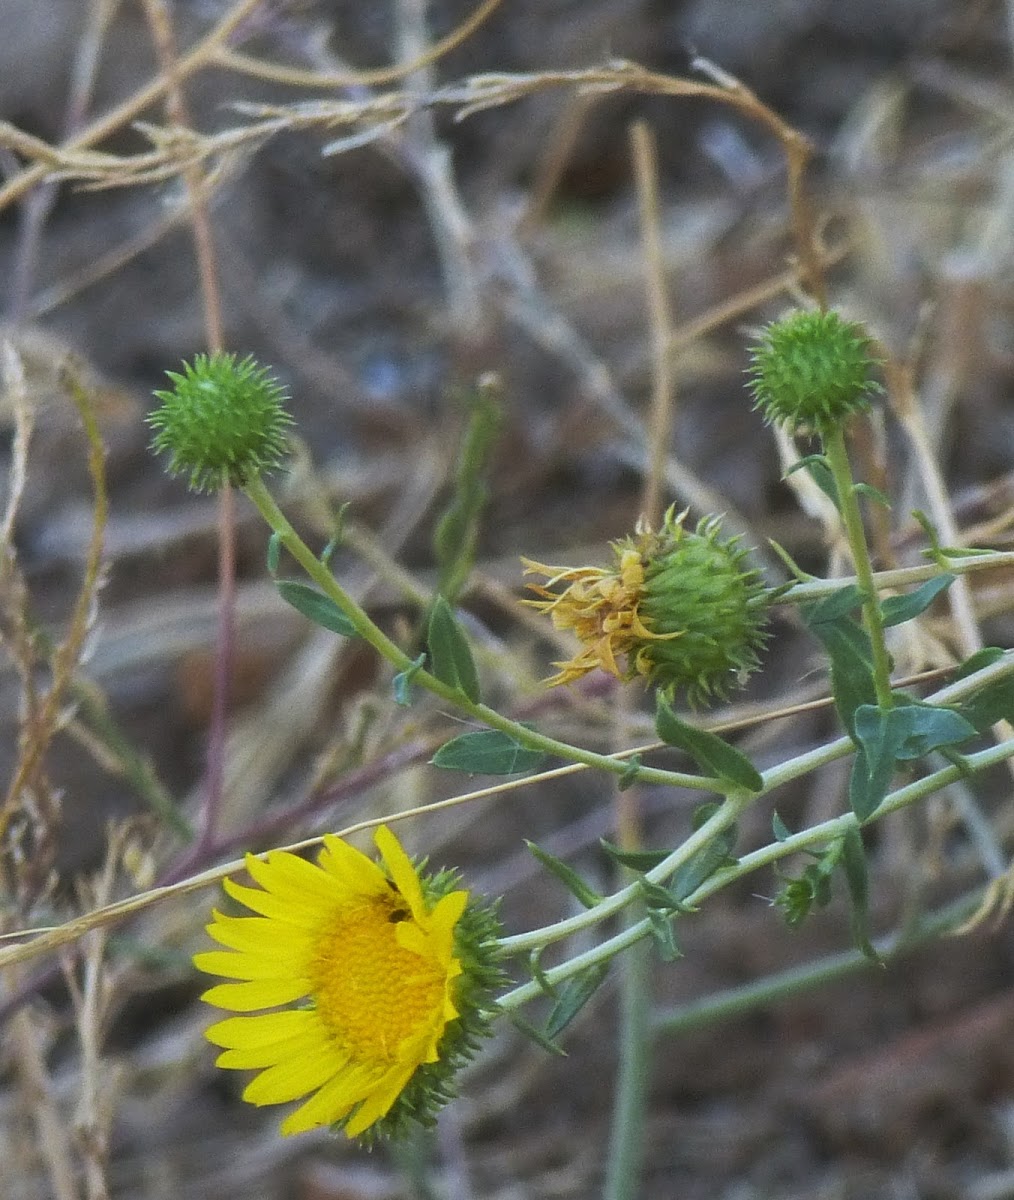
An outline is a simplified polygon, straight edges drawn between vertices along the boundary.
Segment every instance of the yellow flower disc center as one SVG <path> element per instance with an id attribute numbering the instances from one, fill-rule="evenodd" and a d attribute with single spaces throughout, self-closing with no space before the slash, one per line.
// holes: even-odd
<path id="1" fill-rule="evenodd" d="M 394 1062 L 402 1040 L 423 1030 L 442 1010 L 447 974 L 436 960 L 429 960 L 398 944 L 396 931 L 401 920 L 413 923 L 407 905 L 393 889 L 391 896 L 372 897 L 338 911 L 309 968 L 318 1016 L 335 1039 L 349 1050 L 354 1061 Z"/>

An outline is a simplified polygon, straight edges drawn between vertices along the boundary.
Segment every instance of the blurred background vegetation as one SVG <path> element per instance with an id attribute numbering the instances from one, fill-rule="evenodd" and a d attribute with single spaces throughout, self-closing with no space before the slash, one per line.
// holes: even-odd
<path id="1" fill-rule="evenodd" d="M 777 444 L 750 407 L 743 376 L 750 333 L 799 297 L 782 150 L 769 131 L 726 104 L 619 89 L 583 89 L 555 75 L 629 59 L 654 72 L 712 82 L 728 71 L 815 147 L 806 189 L 821 225 L 832 301 L 868 324 L 918 399 L 918 416 L 871 422 L 859 440 L 860 473 L 895 499 L 872 539 L 882 565 L 917 563 L 924 536 L 909 511 L 931 506 L 925 462 L 937 464 L 953 529 L 963 543 L 1010 549 L 1014 475 L 1013 9 L 999 0 L 503 0 L 464 42 L 404 78 L 322 88 L 265 78 L 219 56 L 171 88 L 132 106 L 85 148 L 73 140 L 179 62 L 156 44 L 161 16 L 183 56 L 235 11 L 248 10 L 228 44 L 241 53 L 329 77 L 419 57 L 476 11 L 466 0 L 287 0 L 241 5 L 215 0 L 0 0 L 0 249 L 5 357 L 0 468 L 17 503 L 3 576 L 0 761 L 13 781 L 68 630 L 80 632 L 27 798 L 8 804 L 5 929 L 57 924 L 81 909 L 256 849 L 452 795 L 461 782 L 424 765 L 455 726 L 436 704 L 400 709 L 374 660 L 289 610 L 266 578 L 264 527 L 244 501 L 236 512 L 236 634 L 218 841 L 186 849 L 203 793 L 216 664 L 218 504 L 166 479 L 147 451 L 146 413 L 166 371 L 208 346 L 194 246 L 194 170 L 208 211 L 225 346 L 271 364 L 290 389 L 301 446 L 275 491 L 309 537 L 328 540 L 328 507 L 344 505 L 347 539 L 332 561 L 344 582 L 406 644 L 436 572 L 432 530 L 449 497 L 471 389 L 488 372 L 500 377 L 501 427 L 491 453 L 476 572 L 463 599 L 491 695 L 548 731 L 598 749 L 614 749 L 616 693 L 600 684 L 548 697 L 538 684 L 567 646 L 518 605 L 521 553 L 546 562 L 597 561 L 636 521 L 655 442 L 648 414 L 657 374 L 630 129 L 640 121 L 654 139 L 674 407 L 665 497 L 743 529 L 777 583 L 772 537 L 815 574 L 841 566 L 812 499 L 782 481 Z M 506 1028 L 478 1064 L 431 1146 L 367 1156 L 323 1135 L 281 1141 L 275 1115 L 239 1104 L 236 1082 L 214 1071 L 189 955 L 202 944 L 208 891 L 156 905 L 67 961 L 77 992 L 46 959 L 0 977 L 0 1192 L 11 1200 L 82 1196 L 327 1200 L 422 1196 L 506 1200 L 597 1195 L 611 1104 L 613 1002 L 606 988 L 568 1035 L 569 1059 L 557 1061 Z M 643 1196 L 649 1199 L 999 1200 L 1014 1195 L 1014 955 L 1009 926 L 986 925 L 875 970 L 660 1044 L 654 1059 Z M 415 850 L 463 869 L 470 887 L 504 896 L 510 931 L 565 914 L 567 899 L 524 851 L 527 836 L 606 881 L 597 839 L 612 834 L 610 783 L 585 774 L 494 797 L 408 826 Z M 1004 867 L 1014 828 L 1007 770 L 876 829 L 876 929 L 889 929 Z M 685 959 L 658 971 L 658 997 L 680 1003 L 847 947 L 847 913 L 836 903 L 791 935 L 756 887 L 734 889 L 680 930 Z M 777 622 L 766 669 L 723 718 L 754 718 L 770 705 L 825 696 L 819 651 L 789 616 Z M 386 94 L 420 95 L 485 72 L 543 75 L 525 98 L 465 115 L 450 101 L 381 128 L 375 116 Z M 740 743 L 762 766 L 832 735 L 835 718 L 823 708 L 750 726 Z M 894 649 L 901 674 L 947 665 L 965 649 L 944 606 Z M 88 574 L 96 499 L 74 394 L 94 405 L 107 453 L 103 577 Z M 837 763 L 776 799 L 793 829 L 842 811 L 845 767 Z M 976 575 L 972 616 L 988 645 L 1014 645 L 1010 573 Z M 644 793 L 648 841 L 670 846 L 689 829 L 694 796 Z M 312 105 L 336 100 L 376 108 L 351 127 L 324 129 Z M 231 145 L 228 135 L 280 107 L 274 135 Z M 743 849 L 771 837 L 768 806 L 741 823 Z M 629 743 L 653 736 L 635 697 L 625 720 Z M 217 143 L 198 159 L 179 123 Z M 117 163 L 156 151 L 150 173 Z M 979 820 L 976 852 L 962 832 Z"/>

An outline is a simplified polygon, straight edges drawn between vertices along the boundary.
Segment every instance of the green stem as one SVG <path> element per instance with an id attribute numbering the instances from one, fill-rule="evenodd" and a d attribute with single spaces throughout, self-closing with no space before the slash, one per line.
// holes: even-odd
<path id="1" fill-rule="evenodd" d="M 898 588 L 927 581 L 938 576 L 945 570 L 957 575 L 964 575 L 987 569 L 1001 569 L 1014 567 L 1014 552 L 983 551 L 974 554 L 946 557 L 944 565 L 934 562 L 921 566 L 900 568 L 875 573 L 873 579 L 878 590 Z M 796 604 L 809 603 L 832 595 L 844 588 L 859 582 L 856 577 L 844 576 L 829 580 L 815 579 L 797 583 L 778 597 L 779 604 Z"/>
<path id="2" fill-rule="evenodd" d="M 580 932 L 619 912 L 640 893 L 634 884 L 607 897 L 594 907 L 548 926 L 502 939 L 500 945 L 504 956 L 535 950 Z M 844 737 L 796 756 L 762 773 L 763 785 L 761 791 L 748 797 L 746 803 L 755 801 L 779 787 L 849 754 L 855 748 L 849 737 Z M 645 876 L 651 881 L 663 883 L 690 857 L 739 816 L 740 810 L 730 798 L 699 830 Z M 1014 651 L 986 667 L 926 697 L 926 703 L 945 705 L 960 702 L 981 689 L 1014 675 Z M 751 861 L 751 870 L 762 863 L 753 861 L 757 855 L 770 854 L 764 861 L 773 861 L 789 851 L 806 848 L 812 842 L 831 839 L 842 834 L 856 818 L 849 812 L 740 860 L 740 866 Z M 875 814 L 875 819 L 891 810 L 895 796 L 904 795 L 906 804 L 960 777 L 960 768 L 947 768 L 947 777 L 938 782 L 939 775 L 930 775 L 887 797 Z M 1014 742 L 1000 744 L 1008 748 L 989 760 L 996 763 L 1014 755 Z M 979 756 L 969 756 L 963 759 L 965 765 L 979 761 Z M 582 965 L 592 965 L 602 960 L 596 957 Z M 546 976 L 554 983 L 556 978 L 552 969 Z M 713 879 L 727 877 L 720 871 Z M 525 997 L 530 998 L 537 993 L 537 989 Z M 993 754 L 993 749 L 982 754 Z"/>
<path id="3" fill-rule="evenodd" d="M 858 583 L 863 595 L 863 614 L 872 649 L 874 683 L 879 707 L 886 711 L 894 706 L 890 677 L 891 664 L 884 637 L 884 627 L 865 532 L 842 429 L 836 426 L 822 431 L 822 440 L 826 459 L 834 480 L 839 500 L 839 507 L 855 566 Z"/>
<path id="4" fill-rule="evenodd" d="M 877 967 L 876 963 L 860 950 L 854 950 L 824 957 L 814 962 L 782 971 L 737 987 L 728 989 L 674 1009 L 655 1012 L 652 1024 L 656 1035 L 672 1036 L 707 1027 L 745 1014 L 767 1005 Z M 915 925 L 875 940 L 874 947 L 882 959 L 898 956 L 954 928 L 971 915 L 982 901 L 984 889 L 980 888 L 921 918 Z"/>
<path id="5" fill-rule="evenodd" d="M 848 812 L 746 855 L 733 866 L 717 871 L 683 901 L 688 907 L 693 908 L 732 883 L 787 856 L 820 844 L 828 844 L 859 825 L 854 813 Z M 501 1009 L 512 1010 L 542 994 L 545 982 L 554 987 L 576 974 L 607 961 L 650 933 L 650 923 L 646 918 L 629 926 L 616 935 L 546 971 L 543 981 L 532 981 L 514 988 L 497 1001 Z M 947 767 L 924 777 L 888 795 L 870 819 L 875 820 L 908 806 L 965 776 L 998 764 L 1014 756 L 1014 738 L 963 757 L 960 765 Z M 613 912 L 624 893 L 617 893 L 581 916 L 589 918 L 585 923 L 590 925 L 602 908 L 608 906 Z M 655 882 L 660 871 L 683 851 L 682 845 L 647 876 Z M 536 932 L 543 934 L 543 944 L 549 944 L 559 925 Z M 507 938 L 500 944 L 517 943 L 523 938 Z M 530 934 L 523 939 L 532 949 Z M 697 833 L 709 828 L 710 820 Z"/>
<path id="6" fill-rule="evenodd" d="M 647 767 L 583 749 L 539 733 L 483 704 L 470 701 L 460 689 L 446 684 L 424 669 L 413 673 L 413 682 L 491 728 L 503 732 L 527 748 L 599 769 L 614 775 L 651 784 L 714 792 L 722 788 L 717 779 Z M 284 546 L 309 576 L 348 619 L 358 634 L 400 672 L 413 667 L 413 660 L 379 629 L 366 612 L 338 583 L 327 566 L 312 552 L 289 522 L 259 476 L 245 484 L 245 492 Z"/>
<path id="7" fill-rule="evenodd" d="M 621 976 L 617 1076 L 603 1200 L 631 1200 L 639 1194 L 644 1145 L 648 1087 L 650 1072 L 651 1022 L 649 989 L 650 977 L 650 947 L 645 941 L 631 947 L 622 960 L 623 972 Z"/>

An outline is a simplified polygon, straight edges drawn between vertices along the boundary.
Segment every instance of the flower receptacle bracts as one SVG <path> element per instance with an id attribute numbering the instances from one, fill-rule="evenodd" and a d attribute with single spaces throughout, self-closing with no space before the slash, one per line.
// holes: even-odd
<path id="1" fill-rule="evenodd" d="M 876 361 L 871 353 L 871 339 L 861 324 L 847 321 L 834 311 L 810 311 L 798 310 L 766 327 L 751 352 L 750 385 L 757 407 L 769 422 L 787 427 L 790 432 L 814 430 L 820 433 L 843 424 L 852 414 L 868 410 L 871 398 L 883 389 L 870 376 Z"/>
<path id="2" fill-rule="evenodd" d="M 230 353 L 198 354 L 192 363 L 184 363 L 182 372 L 166 372 L 173 386 L 155 393 L 161 404 L 147 419 L 154 432 L 152 449 L 169 455 L 168 473 L 185 477 L 192 491 L 215 491 L 227 483 L 241 487 L 256 475 L 276 467 L 284 455 L 291 418 L 283 406 L 288 395 L 272 373 L 249 356 L 241 359 Z"/>
<path id="3" fill-rule="evenodd" d="M 554 664 L 561 669 L 548 681 L 552 684 L 570 683 L 597 667 L 623 680 L 640 676 L 669 696 L 683 690 L 692 705 L 725 695 L 742 676 L 756 668 L 765 640 L 766 594 L 758 571 L 745 563 L 747 551 L 738 545 L 738 538 L 721 539 L 719 518 L 705 518 L 691 531 L 685 527 L 686 512 L 677 515 L 670 508 L 657 532 L 642 523 L 633 535 L 614 543 L 615 567 L 561 568 L 525 560 L 526 573 L 546 575 L 547 585 L 530 585 L 540 598 L 524 602 L 549 614 L 557 628 L 574 631 L 583 646 L 570 660 Z M 561 593 L 551 589 L 560 583 L 567 585 Z"/>

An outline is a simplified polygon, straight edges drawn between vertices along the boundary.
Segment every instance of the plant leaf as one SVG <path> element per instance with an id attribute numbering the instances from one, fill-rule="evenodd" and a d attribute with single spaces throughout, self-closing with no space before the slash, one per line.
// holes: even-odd
<path id="1" fill-rule="evenodd" d="M 839 509 L 839 498 L 834 478 L 826 458 L 822 455 L 814 454 L 805 456 L 792 465 L 785 473 L 785 477 L 800 469 L 804 469 L 818 487 L 831 501 L 835 508 Z"/>
<path id="2" fill-rule="evenodd" d="M 847 885 L 851 904 L 851 930 L 854 943 L 864 956 L 879 963 L 880 957 L 870 941 L 869 908 L 869 888 L 866 855 L 859 829 L 852 827 L 845 832 L 842 841 L 841 862 Z"/>
<path id="3" fill-rule="evenodd" d="M 783 842 L 793 835 L 776 810 L 772 812 L 772 825 L 773 835 L 777 841 Z"/>
<path id="4" fill-rule="evenodd" d="M 904 623 L 919 615 L 926 610 L 940 593 L 949 588 L 956 578 L 954 574 L 946 573 L 927 581 L 915 590 L 905 595 L 886 598 L 881 604 L 881 610 L 884 626 L 888 627 Z"/>
<path id="5" fill-rule="evenodd" d="M 801 611 L 807 626 L 816 633 L 816 626 L 827 623 L 836 623 L 861 607 L 863 600 L 863 593 L 855 584 L 849 584 L 835 590 L 832 594 L 819 600 L 802 606 Z"/>
<path id="6" fill-rule="evenodd" d="M 569 1025 L 602 984 L 608 972 L 608 963 L 601 963 L 588 968 L 572 977 L 559 990 L 558 998 L 548 1016 L 543 1032 L 545 1037 L 552 1041 Z"/>
<path id="7" fill-rule="evenodd" d="M 480 693 L 478 678 L 473 658 L 466 638 L 449 604 L 443 596 L 438 595 L 433 602 L 429 620 L 427 644 L 430 655 L 432 672 L 441 682 L 461 690 L 472 703 L 479 703 Z"/>
<path id="8" fill-rule="evenodd" d="M 639 873 L 650 871 L 668 857 L 669 851 L 626 851 L 601 837 L 600 844 L 605 852 L 616 862 Z"/>
<path id="9" fill-rule="evenodd" d="M 508 1018 L 517 1029 L 541 1048 L 558 1057 L 566 1057 L 566 1051 L 550 1039 L 532 1023 L 528 1021 L 515 1011 L 509 1011 L 507 1014 Z"/>
<path id="10" fill-rule="evenodd" d="M 491 449 L 501 425 L 500 382 L 496 376 L 486 376 L 465 396 L 471 408 L 468 425 L 457 460 L 454 493 L 447 508 L 436 524 L 433 545 L 439 570 L 438 591 L 453 605 L 473 568 L 481 514 L 488 498 L 488 489 L 483 477 Z"/>
<path id="11" fill-rule="evenodd" d="M 392 681 L 394 696 L 396 703 L 401 706 L 406 707 L 410 704 L 410 688 L 417 673 L 423 668 L 426 658 L 425 653 L 421 653 L 412 663 L 409 667 L 395 675 Z"/>
<path id="12" fill-rule="evenodd" d="M 671 962 L 683 957 L 682 952 L 676 940 L 671 916 L 653 907 L 647 907 L 646 916 L 649 923 L 651 934 L 659 953 L 661 959 L 665 962 Z"/>
<path id="13" fill-rule="evenodd" d="M 886 796 L 896 763 L 914 760 L 934 750 L 958 745 L 976 735 L 976 729 L 959 713 L 951 709 L 911 702 L 901 704 L 886 711 L 875 705 L 862 705 L 855 711 L 855 733 L 858 749 L 850 781 L 850 802 L 858 819 L 865 822 Z"/>
<path id="14" fill-rule="evenodd" d="M 641 876 L 636 881 L 644 899 L 647 908 L 672 915 L 679 914 L 686 914 L 693 911 L 685 905 L 668 889 Z"/>
<path id="15" fill-rule="evenodd" d="M 278 568 L 282 543 L 280 534 L 274 530 L 269 540 L 266 554 L 268 571 L 273 577 L 276 573 Z"/>
<path id="16" fill-rule="evenodd" d="M 279 581 L 276 586 L 282 598 L 303 615 L 319 626 L 346 637 L 356 636 L 356 630 L 349 619 L 330 598 L 315 588 L 297 581 Z"/>
<path id="17" fill-rule="evenodd" d="M 1008 676 L 986 685 L 954 707 L 980 732 L 984 733 L 1000 720 L 1014 721 L 1014 676 Z M 987 647 L 974 654 L 961 665 L 955 674 L 956 681 L 965 678 L 1004 658 L 1005 651 L 998 647 Z"/>
<path id="18" fill-rule="evenodd" d="M 696 728 L 680 720 L 660 693 L 657 698 L 656 729 L 659 737 L 663 742 L 683 750 L 690 755 L 702 770 L 724 781 L 751 792 L 760 792 L 763 788 L 763 779 L 748 758 L 715 734 Z"/>
<path id="19" fill-rule="evenodd" d="M 679 902 L 691 895 L 712 875 L 721 868 L 735 864 L 736 859 L 729 854 L 729 848 L 735 839 L 736 833 L 735 828 L 724 831 L 678 868 L 673 877 L 669 888 Z"/>
<path id="20" fill-rule="evenodd" d="M 536 859 L 564 884 L 584 907 L 592 908 L 602 901 L 602 895 L 589 886 L 581 876 L 562 860 L 525 838 L 525 844 Z"/>
<path id="21" fill-rule="evenodd" d="M 854 485 L 854 490 L 856 494 L 862 495 L 888 509 L 892 508 L 889 497 L 884 492 L 870 484 L 864 482 L 860 482 Z"/>
<path id="22" fill-rule="evenodd" d="M 546 756 L 542 753 L 525 747 L 505 733 L 495 730 L 481 730 L 460 735 L 439 748 L 431 760 L 431 764 L 445 769 L 463 771 L 475 774 L 506 775 L 526 773 L 537 769 Z"/>
<path id="23" fill-rule="evenodd" d="M 825 601 L 817 605 L 804 606 L 802 614 L 807 625 L 824 646 L 831 662 L 830 681 L 836 707 L 843 724 L 855 742 L 854 714 L 861 705 L 876 705 L 876 694 L 870 642 L 866 631 L 845 611 L 831 617 L 834 607 Z M 843 609 L 853 592 L 857 602 L 861 594 L 851 586 L 844 589 L 840 604 Z"/>

